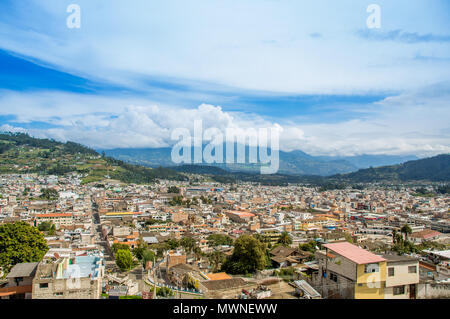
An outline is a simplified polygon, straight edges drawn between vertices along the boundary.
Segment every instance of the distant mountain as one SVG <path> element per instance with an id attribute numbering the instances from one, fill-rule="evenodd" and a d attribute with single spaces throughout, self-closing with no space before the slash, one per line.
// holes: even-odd
<path id="1" fill-rule="evenodd" d="M 153 183 L 157 179 L 187 180 L 186 176 L 170 169 L 160 167 L 151 169 L 147 167 L 134 165 L 109 157 L 103 157 L 94 150 L 79 144 L 71 142 L 63 143 L 48 139 L 38 139 L 22 133 L 0 133 L 0 174 L 8 174 L 17 173 L 21 174 L 34 173 L 52 175 L 63 175 L 67 173 L 75 172 L 83 175 L 82 183 L 100 182 L 105 179 L 115 179 L 127 183 L 133 183 L 140 184 Z"/>
<path id="2" fill-rule="evenodd" d="M 105 152 L 106 155 L 123 161 L 135 164 L 147 166 L 152 167 L 157 167 L 161 166 L 166 167 L 175 166 L 171 159 L 171 148 L 127 148 L 125 149 L 120 149 L 100 150 L 97 151 L 101 152 Z"/>
<path id="3" fill-rule="evenodd" d="M 178 172 L 194 174 L 205 175 L 222 176 L 231 174 L 232 173 L 228 171 L 217 167 L 212 166 L 194 165 L 180 165 L 182 166 L 178 166 L 172 167 L 172 169 Z"/>
<path id="4" fill-rule="evenodd" d="M 422 181 L 445 182 L 450 181 L 450 155 L 446 154 L 429 158 L 412 161 L 397 165 L 387 166 L 375 168 L 363 169 L 352 173 L 333 176 L 329 178 L 343 181 L 355 183 L 378 182 L 386 181 L 395 182 L 418 181 Z"/>
<path id="5" fill-rule="evenodd" d="M 279 156 L 280 164 L 278 173 L 292 175 L 309 175 L 328 176 L 347 173 L 354 172 L 361 168 L 365 168 L 397 164 L 410 160 L 418 159 L 414 156 L 366 155 L 343 157 L 312 156 L 299 150 L 289 152 L 280 151 Z M 109 156 L 130 163 L 152 167 L 162 166 L 167 167 L 178 166 L 171 159 L 171 148 L 142 148 L 138 149 L 134 148 L 120 149 L 102 150 Z M 204 162 L 200 165 L 216 166 L 231 172 L 239 172 L 258 173 L 261 165 L 249 163 L 248 158 L 250 147 L 246 146 L 246 158 L 247 160 L 245 164 L 234 164 L 208 164 Z M 225 151 L 223 161 L 225 163 Z M 235 151 L 235 159 L 237 152 Z M 191 155 L 193 153 L 191 148 Z M 235 150 L 237 149 L 235 144 Z"/>
<path id="6" fill-rule="evenodd" d="M 313 157 L 301 151 L 288 152 L 280 152 L 280 173 L 272 175 L 259 175 L 259 166 L 252 164 L 234 164 L 229 166 L 220 164 L 225 167 L 205 165 L 187 165 L 173 166 L 171 160 L 171 149 L 130 149 L 105 151 L 110 157 L 101 155 L 96 151 L 82 145 L 71 142 L 63 143 L 47 139 L 38 139 L 22 133 L 0 133 L 0 174 L 23 173 L 32 173 L 62 175 L 72 172 L 83 174 L 83 183 L 100 182 L 105 179 L 115 179 L 128 183 L 152 183 L 157 179 L 188 180 L 187 176 L 182 173 L 191 173 L 208 175 L 218 182 L 233 183 L 237 181 L 258 182 L 267 185 L 284 185 L 288 183 L 304 183 L 321 186 L 325 189 L 340 188 L 360 183 L 373 182 L 397 182 L 420 181 L 450 182 L 450 155 L 441 155 L 430 158 L 411 161 L 402 164 L 363 169 L 350 173 L 341 173 L 326 177 L 324 172 L 341 171 L 349 168 L 351 164 L 345 160 L 332 158 L 326 159 Z M 303 172 L 298 174 L 288 173 L 282 173 L 283 171 L 296 172 Z M 171 164 L 171 168 L 163 168 L 167 162 Z M 245 150 L 248 156 L 249 147 Z M 133 165 L 124 161 L 139 164 Z M 321 173 L 305 173 L 308 171 Z M 245 168 L 248 171 L 238 171 Z M 149 168 L 143 165 L 156 167 Z"/>
<path id="7" fill-rule="evenodd" d="M 345 174 L 341 174 L 327 177 L 310 175 L 288 175 L 284 174 L 262 175 L 257 173 L 235 172 L 226 171 L 216 167 L 196 165 L 185 165 L 174 168 L 182 172 L 209 175 L 218 182 L 229 183 L 234 183 L 238 181 L 255 182 L 261 183 L 265 185 L 286 185 L 289 183 L 297 183 L 319 186 L 322 190 L 341 189 L 348 187 L 361 187 L 360 183 L 384 182 L 391 183 L 416 182 L 422 181 L 441 182 L 450 182 L 450 155 L 440 155 L 435 157 L 412 161 L 407 162 L 403 164 L 375 168 L 363 169 L 356 172 Z M 442 188 L 447 190 L 447 186 Z"/>
<path id="8" fill-rule="evenodd" d="M 322 156 L 316 157 L 325 161 L 340 160 L 345 161 L 353 165 L 359 169 L 374 167 L 379 167 L 384 166 L 395 165 L 418 159 L 418 157 L 411 155 L 402 156 L 392 155 L 359 155 L 355 156 L 338 156 L 334 157 L 326 156 Z"/>

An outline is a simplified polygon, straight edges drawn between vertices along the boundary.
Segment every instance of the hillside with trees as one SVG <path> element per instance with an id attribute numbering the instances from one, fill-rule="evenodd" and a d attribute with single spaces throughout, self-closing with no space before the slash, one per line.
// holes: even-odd
<path id="1" fill-rule="evenodd" d="M 2 133 L 0 136 L 0 174 L 17 174 L 36 173 L 44 175 L 63 175 L 74 172 L 82 175 L 82 184 L 97 182 L 106 179 L 113 179 L 128 183 L 145 184 L 154 183 L 158 179 L 187 180 L 186 176 L 167 168 L 151 168 L 129 164 L 122 161 L 101 155 L 94 150 L 83 145 L 72 142 L 61 143 L 54 140 L 33 138 L 26 134 L 20 133 Z"/>
<path id="2" fill-rule="evenodd" d="M 420 181 L 444 182 L 450 181 L 450 155 L 439 155 L 434 157 L 412 161 L 397 165 L 365 169 L 353 173 L 342 175 L 337 175 L 330 178 L 343 181 L 347 181 L 355 183 L 380 182 L 385 181 L 397 182 Z"/>

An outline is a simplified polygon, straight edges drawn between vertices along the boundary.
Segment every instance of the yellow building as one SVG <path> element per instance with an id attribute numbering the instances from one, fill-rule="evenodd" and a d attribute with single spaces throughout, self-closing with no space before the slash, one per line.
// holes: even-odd
<path id="1" fill-rule="evenodd" d="M 418 260 L 410 257 L 393 255 L 387 255 L 379 256 L 347 242 L 324 244 L 325 250 L 315 253 L 319 263 L 319 277 L 316 281 L 316 286 L 322 289 L 323 298 L 368 299 L 413 299 L 416 295 L 416 286 L 419 282 L 419 270 Z"/>
<path id="2" fill-rule="evenodd" d="M 338 242 L 324 245 L 326 252 L 317 252 L 316 256 L 319 262 L 319 272 L 320 278 L 317 284 L 319 288 L 322 287 L 322 297 L 327 298 L 360 299 L 384 299 L 384 290 L 386 283 L 386 259 L 347 242 Z"/>

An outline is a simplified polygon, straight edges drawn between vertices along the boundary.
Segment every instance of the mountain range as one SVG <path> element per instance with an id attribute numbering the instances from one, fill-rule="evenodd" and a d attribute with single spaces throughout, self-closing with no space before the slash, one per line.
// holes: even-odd
<path id="1" fill-rule="evenodd" d="M 171 149 L 146 150 L 152 155 L 150 159 L 160 161 L 159 168 L 154 168 L 126 163 L 127 158 L 119 159 L 107 156 L 85 146 L 71 142 L 63 143 L 47 139 L 37 139 L 21 133 L 5 133 L 0 135 L 0 174 L 16 174 L 31 173 L 59 175 L 76 172 L 83 176 L 82 183 L 100 183 L 106 179 L 115 179 L 127 183 L 145 184 L 157 182 L 157 178 L 184 181 L 190 180 L 189 174 L 197 174 L 204 175 L 218 182 L 231 183 L 239 181 L 257 182 L 268 185 L 284 185 L 290 183 L 304 183 L 321 186 L 325 189 L 340 188 L 355 184 L 376 182 L 397 183 L 421 181 L 446 183 L 450 182 L 450 154 L 445 154 L 423 159 L 408 161 L 401 164 L 362 169 L 349 173 L 341 173 L 330 176 L 320 176 L 316 174 L 289 174 L 281 173 L 270 175 L 262 175 L 253 171 L 233 171 L 214 166 L 196 165 L 182 165 L 165 168 L 161 166 L 170 154 Z M 293 167 L 302 163 L 308 163 L 312 168 L 316 162 L 320 168 L 323 164 L 333 165 L 336 161 L 319 160 L 300 151 L 282 154 L 284 163 L 294 163 Z M 365 165 L 372 160 L 368 157 L 353 157 L 353 160 L 366 161 Z M 140 150 L 134 150 L 138 156 L 146 154 Z M 130 151 L 129 158 L 133 158 L 134 153 Z M 395 160 L 391 157 L 382 160 Z M 338 159 L 339 164 L 345 159 Z"/>
<path id="2" fill-rule="evenodd" d="M 345 156 L 334 157 L 332 156 L 313 156 L 299 150 L 289 152 L 279 151 L 279 158 L 280 163 L 278 173 L 282 174 L 297 175 L 308 175 L 329 176 L 354 172 L 360 169 L 398 164 L 417 159 L 414 155 L 399 156 L 395 155 L 367 155 Z M 171 160 L 171 148 L 128 148 L 123 149 L 97 150 L 100 152 L 105 152 L 106 155 L 126 162 L 151 167 L 173 167 L 178 166 Z M 255 173 L 260 171 L 260 164 L 253 164 L 249 163 L 248 158 L 250 147 L 246 146 L 246 164 L 237 164 L 235 159 L 235 164 L 208 164 L 204 162 L 199 165 L 215 166 L 231 172 L 240 172 Z M 225 163 L 225 151 L 222 162 Z M 193 150 L 191 147 L 191 155 Z"/>

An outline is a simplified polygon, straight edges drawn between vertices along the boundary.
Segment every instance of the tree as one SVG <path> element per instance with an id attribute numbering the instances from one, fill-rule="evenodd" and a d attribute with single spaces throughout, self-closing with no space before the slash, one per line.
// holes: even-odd
<path id="1" fill-rule="evenodd" d="M 196 246 L 196 240 L 191 237 L 185 237 L 180 240 L 180 245 L 184 248 L 187 253 L 193 252 Z"/>
<path id="2" fill-rule="evenodd" d="M 115 254 L 121 249 L 130 250 L 130 247 L 128 245 L 119 243 L 114 243 L 112 246 L 113 253 Z"/>
<path id="3" fill-rule="evenodd" d="M 290 246 L 292 243 L 292 239 L 288 232 L 282 232 L 277 242 L 286 247 Z"/>
<path id="4" fill-rule="evenodd" d="M 408 238 L 408 235 L 412 233 L 412 231 L 411 227 L 407 224 L 405 224 L 401 229 L 401 233 L 404 234 L 405 234 L 405 239 L 407 242 Z"/>
<path id="5" fill-rule="evenodd" d="M 49 231 L 51 227 L 52 223 L 51 222 L 43 221 L 45 222 L 41 222 L 38 226 L 38 229 L 41 231 Z"/>
<path id="6" fill-rule="evenodd" d="M 46 189 L 42 189 L 41 192 L 42 193 L 39 197 L 43 199 L 50 200 L 55 200 L 59 198 L 59 194 L 57 190 L 53 189 L 48 189 L 48 188 Z"/>
<path id="7" fill-rule="evenodd" d="M 299 244 L 299 248 L 300 250 L 312 253 L 316 253 L 315 252 L 317 249 L 317 245 L 316 241 L 312 240 L 307 243 L 303 244 Z"/>
<path id="8" fill-rule="evenodd" d="M 226 257 L 224 253 L 219 251 L 214 251 L 208 255 L 208 259 L 211 266 L 212 266 L 212 270 L 213 272 L 217 272 L 220 268 L 221 265 L 226 261 Z"/>
<path id="9" fill-rule="evenodd" d="M 196 246 L 195 246 L 193 250 L 193 252 L 195 256 L 196 259 L 200 259 L 202 255 L 204 255 L 200 247 Z"/>
<path id="10" fill-rule="evenodd" d="M 122 270 L 120 271 L 125 271 L 130 270 L 133 264 L 133 257 L 129 249 L 119 249 L 116 254 L 115 259 L 116 261 L 116 265 Z"/>
<path id="11" fill-rule="evenodd" d="M 166 243 L 159 243 L 157 244 L 151 244 L 149 247 L 154 250 L 156 250 L 156 256 L 159 258 L 163 257 L 163 256 L 165 252 L 171 249 L 171 247 Z"/>
<path id="12" fill-rule="evenodd" d="M 16 222 L 18 223 L 0 225 L 0 267 L 3 269 L 4 273 L 8 273 L 13 266 L 19 263 L 30 262 L 37 262 L 41 260 L 47 251 L 48 247 L 45 239 L 42 233 L 35 227 L 33 227 L 24 222 Z"/>
<path id="13" fill-rule="evenodd" d="M 267 243 L 267 241 L 270 245 L 270 242 L 269 242 L 267 237 L 261 234 L 257 233 L 253 234 L 253 237 L 262 243 Z"/>
<path id="14" fill-rule="evenodd" d="M 267 263 L 266 256 L 266 246 L 251 235 L 243 235 L 236 240 L 234 244 L 234 249 L 233 253 L 222 266 L 222 270 L 232 274 L 246 274 L 253 273 L 257 270 L 261 270 L 265 268 Z"/>
<path id="15" fill-rule="evenodd" d="M 351 234 L 347 233 L 344 233 L 344 237 L 346 240 L 348 242 L 353 244 L 353 236 L 352 238 Z"/>
<path id="16" fill-rule="evenodd" d="M 147 249 L 143 252 L 142 256 L 142 260 L 144 267 L 148 261 L 154 262 L 155 258 L 156 257 L 154 252 L 152 250 L 148 249 Z"/>
<path id="17" fill-rule="evenodd" d="M 222 234 L 213 234 L 209 236 L 208 235 L 207 241 L 208 239 L 208 245 L 212 247 L 215 247 L 223 245 L 231 246 L 233 242 L 233 240 L 228 235 Z"/>
<path id="18" fill-rule="evenodd" d="M 56 231 L 56 226 L 52 223 L 48 232 L 48 235 L 54 235 Z"/>
<path id="19" fill-rule="evenodd" d="M 162 297 L 168 297 L 173 296 L 175 295 L 174 291 L 169 288 L 166 287 L 156 288 L 156 295 Z"/>
<path id="20" fill-rule="evenodd" d="M 178 240 L 171 238 L 168 241 L 167 239 L 167 244 L 169 245 L 172 250 L 176 249 L 180 246 L 180 242 Z"/>
<path id="21" fill-rule="evenodd" d="M 133 249 L 133 253 L 138 260 L 142 260 L 143 254 L 146 249 L 147 249 L 147 245 L 143 238 L 143 236 L 140 236 L 138 240 L 138 245 Z"/>
<path id="22" fill-rule="evenodd" d="M 181 192 L 179 188 L 175 186 L 170 186 L 168 189 L 168 193 L 172 193 L 179 194 Z"/>

